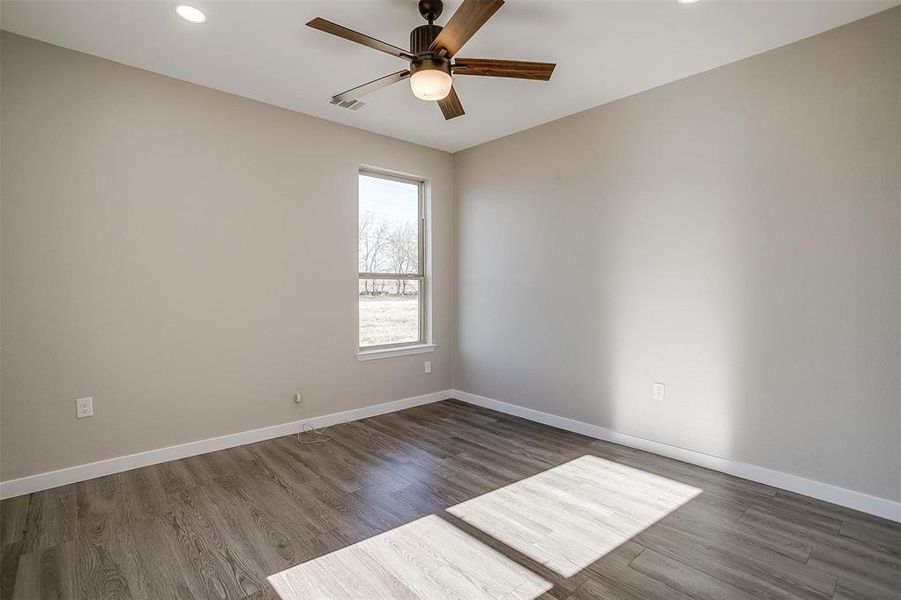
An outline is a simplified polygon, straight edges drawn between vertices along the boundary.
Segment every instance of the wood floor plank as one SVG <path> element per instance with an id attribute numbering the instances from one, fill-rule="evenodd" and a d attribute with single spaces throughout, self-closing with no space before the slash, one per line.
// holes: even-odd
<path id="1" fill-rule="evenodd" d="M 843 521 L 838 535 L 851 539 L 869 546 L 876 550 L 890 554 L 897 557 L 901 557 L 901 544 L 899 540 L 901 536 L 901 525 L 897 524 L 875 523 L 869 520 L 863 520 L 853 517 L 846 517 L 841 520 Z"/>
<path id="2" fill-rule="evenodd" d="M 0 546 L 0 599 L 4 600 L 10 598 L 12 598 L 15 586 L 19 563 L 25 545 L 23 539 L 16 542 Z"/>
<path id="3" fill-rule="evenodd" d="M 23 539 L 25 543 L 25 553 L 30 553 L 39 549 L 59 545 L 74 538 L 76 521 L 76 513 L 75 490 L 73 486 L 65 486 L 32 494 L 29 502 Z"/>
<path id="4" fill-rule="evenodd" d="M 609 581 L 589 578 L 574 592 L 565 599 L 568 600 L 647 600 L 650 596 L 642 595 L 637 595 L 616 586 Z"/>
<path id="5" fill-rule="evenodd" d="M 74 582 L 74 566 L 73 541 L 51 546 L 41 546 L 29 553 L 21 556 L 18 566 L 13 600 L 67 600 L 77 598 Z"/>
<path id="6" fill-rule="evenodd" d="M 304 545 L 305 538 L 299 535 L 293 514 L 285 516 L 281 513 L 297 512 L 296 507 L 288 505 L 274 513 L 270 512 L 270 507 L 262 505 L 254 491 L 259 490 L 259 486 L 249 486 L 236 476 L 222 480 L 217 480 L 217 484 L 204 490 L 208 505 L 216 508 L 211 517 L 218 527 L 227 531 L 239 530 L 241 534 L 232 534 L 233 543 L 244 550 L 244 555 L 264 570 L 260 579 L 274 571 L 310 558 L 312 552 Z"/>
<path id="7" fill-rule="evenodd" d="M 20 541 L 26 531 L 27 524 L 28 508 L 30 497 L 28 494 L 23 496 L 15 497 L 0 503 L 0 546 L 4 546 L 10 544 Z"/>
<path id="8" fill-rule="evenodd" d="M 837 580 L 835 576 L 746 540 L 685 531 L 663 525 L 649 528 L 635 538 L 637 542 L 659 553 L 734 586 L 748 593 L 776 599 L 805 598 L 812 600 L 832 598 Z"/>
<path id="9" fill-rule="evenodd" d="M 128 561 L 134 557 L 117 542 L 120 531 L 128 525 L 125 515 L 120 478 L 116 474 L 75 484 L 77 513 L 75 548 L 74 586 L 79 597 L 93 597 L 123 600 L 132 598 L 130 587 L 120 561 Z"/>
<path id="10" fill-rule="evenodd" d="M 193 567 L 180 558 L 177 540 L 165 522 L 163 505 L 152 503 L 146 505 L 138 503 L 134 497 L 126 495 L 127 526 L 121 533 L 125 542 L 134 552 L 133 570 L 124 565 L 128 582 L 134 598 L 161 600 L 173 598 L 189 600 L 199 599 L 189 589 L 188 580 L 192 575 Z"/>
<path id="11" fill-rule="evenodd" d="M 901 523 L 893 522 L 849 508 L 822 501 L 785 490 L 777 490 L 771 504 L 776 509 L 790 508 L 803 512 L 823 515 L 845 521 L 855 521 L 874 525 L 901 533 Z"/>
<path id="12" fill-rule="evenodd" d="M 644 549 L 630 564 L 630 568 L 647 575 L 664 583 L 668 586 L 683 593 L 696 600 L 719 600 L 725 598 L 737 600 L 753 600 L 755 596 L 725 582 L 695 569 L 675 559 L 667 557 L 651 549 Z"/>
<path id="13" fill-rule="evenodd" d="M 663 580 L 649 575 L 641 571 L 632 568 L 631 564 L 646 548 L 632 541 L 627 541 L 615 550 L 591 565 L 588 569 L 589 577 L 624 592 L 624 596 L 628 595 L 643 599 L 694 600 L 685 593 L 669 585 Z"/>
<path id="14" fill-rule="evenodd" d="M 807 565 L 820 570 L 834 574 L 841 579 L 859 582 L 864 585 L 890 590 L 901 590 L 901 557 L 894 553 L 884 552 L 870 544 L 842 536 L 831 521 L 824 522 L 821 515 L 816 512 L 806 515 L 798 510 L 783 511 L 750 509 L 746 512 L 741 521 L 772 530 L 790 533 L 814 545 Z"/>
<path id="15" fill-rule="evenodd" d="M 747 545 L 753 548 L 765 548 L 799 562 L 806 563 L 811 553 L 814 543 L 775 531 L 759 528 L 743 523 L 739 520 L 743 513 L 720 509 L 707 503 L 692 500 L 662 520 L 659 525 L 672 527 L 678 530 L 690 532 L 713 541 L 723 540 L 740 547 Z"/>
<path id="16" fill-rule="evenodd" d="M 259 586 L 255 585 L 252 579 L 245 577 L 243 572 L 234 570 L 235 565 L 230 557 L 222 554 L 197 531 L 196 524 L 186 510 L 180 506 L 175 506 L 163 517 L 177 542 L 176 553 L 186 566 L 185 571 L 187 575 L 186 582 L 196 598 L 209 598 L 240 599 L 249 594 L 259 590 Z"/>
<path id="17" fill-rule="evenodd" d="M 292 510 L 283 517 L 292 534 L 303 538 L 312 537 L 334 528 L 337 517 L 329 507 L 307 492 L 313 479 L 300 481 L 292 477 L 293 471 L 285 469 L 283 462 L 258 459 L 249 464 L 247 470 L 235 472 L 227 477 L 217 479 L 217 484 L 248 505 L 256 504 L 270 514 L 277 513 L 296 507 L 300 510 Z"/>
<path id="18" fill-rule="evenodd" d="M 842 580 L 849 582 L 858 582 L 865 586 L 897 593 L 901 590 L 901 561 L 892 555 L 876 552 L 865 546 L 838 537 L 836 540 L 815 545 L 808 563 L 812 567 L 835 574 Z"/>
<path id="19" fill-rule="evenodd" d="M 873 583 L 858 579 L 851 580 L 840 578 L 834 596 L 834 600 L 897 600 L 901 595 L 901 588 L 895 587 L 887 587 L 878 583 Z"/>

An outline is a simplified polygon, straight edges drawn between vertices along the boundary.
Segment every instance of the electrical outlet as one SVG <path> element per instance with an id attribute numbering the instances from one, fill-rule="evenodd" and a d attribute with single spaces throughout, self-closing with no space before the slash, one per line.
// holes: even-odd
<path id="1" fill-rule="evenodd" d="M 427 375 L 432 373 L 432 369 L 431 362 L 429 361 L 425 361 L 424 364 L 424 371 Z"/>
<path id="2" fill-rule="evenodd" d="M 85 398 L 80 398 L 76 399 L 76 418 L 80 419 L 82 418 L 91 417 L 94 415 L 93 406 L 93 401 L 92 397 L 87 397 Z"/>
<path id="3" fill-rule="evenodd" d="M 666 396 L 665 384 L 654 382 L 653 385 L 653 394 L 652 396 L 654 401 L 664 401 Z"/>
<path id="4" fill-rule="evenodd" d="M 296 404 L 301 404 L 303 399 L 301 393 L 295 393 L 294 396 L 294 400 Z"/>

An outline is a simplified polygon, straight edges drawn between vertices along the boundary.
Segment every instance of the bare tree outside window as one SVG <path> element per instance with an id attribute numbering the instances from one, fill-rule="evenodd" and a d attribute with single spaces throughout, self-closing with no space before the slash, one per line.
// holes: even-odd
<path id="1" fill-rule="evenodd" d="M 424 342 L 424 279 L 422 245 L 423 235 L 422 182 L 368 172 L 361 172 L 359 178 L 359 312 L 360 322 L 359 345 L 361 349 L 415 344 Z"/>

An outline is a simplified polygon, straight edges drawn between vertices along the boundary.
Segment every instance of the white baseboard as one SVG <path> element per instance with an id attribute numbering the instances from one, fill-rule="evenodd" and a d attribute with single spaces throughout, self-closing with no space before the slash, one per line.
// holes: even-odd
<path id="1" fill-rule="evenodd" d="M 638 449 L 808 496 L 901 523 L 901 503 L 755 465 L 714 456 L 622 433 L 603 427 L 480 396 L 459 390 L 446 390 L 410 398 L 197 441 L 133 454 L 0 482 L 0 500 L 142 467 L 297 433 L 308 425 L 319 428 L 393 412 L 450 398 L 584 435 Z"/>
<path id="2" fill-rule="evenodd" d="M 622 433 L 603 427 L 480 396 L 456 389 L 452 391 L 454 398 L 475 405 L 595 438 L 638 449 L 786 490 L 891 520 L 901 523 L 901 503 L 759 466 L 710 455 Z"/>
<path id="3" fill-rule="evenodd" d="M 201 440 L 104 460 L 0 482 L 0 499 L 4 499 L 142 467 L 297 433 L 309 425 L 318 428 L 380 415 L 451 398 L 451 389 L 361 408 Z"/>

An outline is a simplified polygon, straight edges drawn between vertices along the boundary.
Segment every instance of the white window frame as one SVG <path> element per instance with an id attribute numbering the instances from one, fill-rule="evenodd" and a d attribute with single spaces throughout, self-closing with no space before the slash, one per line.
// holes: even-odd
<path id="1" fill-rule="evenodd" d="M 372 177 L 416 185 L 418 189 L 418 269 L 416 273 L 358 272 L 357 283 L 357 359 L 363 360 L 429 352 L 433 351 L 437 346 L 431 342 L 430 296 L 429 265 L 430 236 L 428 215 L 429 197 L 429 182 L 425 178 L 387 171 L 370 167 L 361 167 L 357 174 L 358 193 L 357 218 L 359 223 L 359 176 Z M 362 280 L 404 280 L 417 281 L 419 286 L 419 339 L 406 342 L 360 347 L 359 296 L 359 285 Z M 359 228 L 357 242 L 357 263 L 359 266 Z"/>

